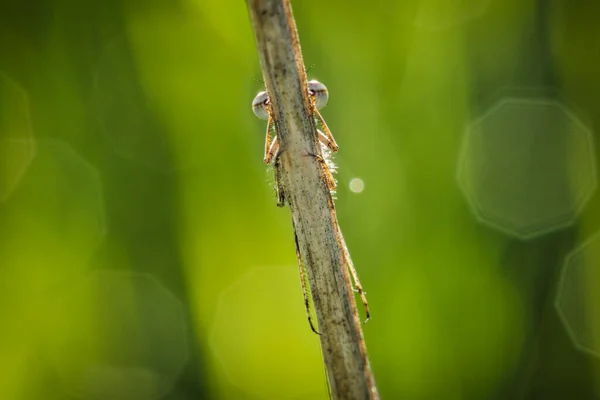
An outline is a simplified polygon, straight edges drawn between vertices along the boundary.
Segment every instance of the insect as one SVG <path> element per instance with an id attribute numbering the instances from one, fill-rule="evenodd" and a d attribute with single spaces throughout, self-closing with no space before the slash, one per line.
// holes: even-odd
<path id="1" fill-rule="evenodd" d="M 331 132 L 319 111 L 328 103 L 329 95 L 326 86 L 317 80 L 310 80 L 307 85 L 313 116 L 317 125 L 318 141 L 326 148 L 335 153 L 339 148 Z M 253 113 L 260 119 L 267 120 L 267 124 L 264 153 L 264 162 L 269 165 L 277 158 L 280 145 L 277 131 L 272 138 L 271 134 L 274 128 L 270 99 L 266 91 L 261 91 L 255 97 L 252 104 Z M 352 290 L 359 293 L 366 313 L 366 323 L 370 317 L 366 294 L 363 290 L 352 262 L 336 219 L 334 218 L 336 229 L 336 235 L 338 243 L 343 252 L 343 263 L 350 273 L 353 284 Z M 310 312 L 310 303 L 307 289 L 308 285 L 306 270 L 301 257 L 298 240 L 294 226 L 296 253 L 300 274 L 303 296 L 309 323 L 314 333 L 321 335 L 314 326 Z M 336 188 L 336 183 L 331 171 L 331 165 L 321 155 L 314 155 L 321 163 L 321 169 L 323 177 L 330 191 L 334 192 Z M 275 164 L 275 169 L 278 197 L 278 205 L 283 206 L 284 200 L 282 191 L 279 182 L 279 168 Z M 330 210 L 335 217 L 335 209 L 333 205 L 333 201 L 330 197 Z"/>
<path id="2" fill-rule="evenodd" d="M 322 143 L 334 152 L 337 152 L 339 148 L 330 130 L 318 110 L 323 108 L 327 104 L 329 95 L 325 85 L 315 80 L 308 81 L 308 88 L 311 100 L 311 104 L 313 111 L 315 117 L 321 125 L 325 133 L 318 129 L 320 143 Z M 262 91 L 257 94 L 252 103 L 253 112 L 259 118 L 268 121 L 267 126 L 265 143 L 264 162 L 269 165 L 273 158 L 276 154 L 279 148 L 279 141 L 276 135 L 272 140 L 271 133 L 273 126 L 273 119 L 271 115 L 270 104 L 270 100 L 266 91 Z"/>

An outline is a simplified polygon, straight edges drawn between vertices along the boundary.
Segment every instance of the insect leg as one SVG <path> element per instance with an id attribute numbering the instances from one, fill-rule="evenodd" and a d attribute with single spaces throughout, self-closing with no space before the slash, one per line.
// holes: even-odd
<path id="1" fill-rule="evenodd" d="M 271 132 L 273 124 L 273 119 L 269 116 L 267 124 L 265 143 L 264 156 L 264 163 L 269 164 L 273 155 L 271 153 L 272 145 Z M 276 141 L 276 136 L 275 139 Z"/>
<path id="2" fill-rule="evenodd" d="M 366 296 L 359 279 L 356 270 L 350 257 L 342 237 L 343 248 L 345 263 L 351 275 L 354 285 L 353 290 L 359 293 L 365 311 L 366 319 L 362 322 L 364 323 L 368 322 L 370 318 L 370 313 Z M 338 232 L 340 236 L 342 234 Z"/>
<path id="3" fill-rule="evenodd" d="M 330 191 L 335 191 L 337 187 L 337 185 L 334 177 L 322 156 L 318 155 L 312 155 L 320 162 L 321 166 L 321 173 Z"/>
<path id="4" fill-rule="evenodd" d="M 317 130 L 319 137 L 319 141 L 327 147 L 333 151 L 333 147 L 338 146 L 330 141 L 330 140 L 321 130 L 317 129 Z"/>
<path id="5" fill-rule="evenodd" d="M 359 293 L 365 311 L 366 319 L 362 322 L 364 323 L 368 322 L 370 318 L 370 313 L 366 296 L 359 279 L 355 268 L 350 256 L 344 239 L 336 219 L 334 216 L 334 220 L 336 231 L 336 236 L 340 249 L 342 252 L 344 266 L 346 267 L 350 274 L 351 278 L 350 284 L 353 291 Z M 333 202 L 330 198 L 330 209 L 333 209 Z"/>
<path id="6" fill-rule="evenodd" d="M 337 152 L 339 148 L 334 138 L 325 121 L 317 109 L 313 105 L 313 111 L 315 116 L 318 120 L 322 126 L 324 133 L 328 140 L 328 142 L 323 144 L 326 144 L 333 152 Z"/>
<path id="7" fill-rule="evenodd" d="M 308 284 L 307 279 L 306 272 L 301 256 L 298 239 L 294 224 L 294 237 L 296 250 L 296 254 L 298 262 L 301 284 L 303 295 L 307 316 L 311 330 L 318 335 L 322 335 L 316 329 L 313 323 L 312 317 L 310 313 L 310 304 L 309 297 L 307 289 Z"/>
<path id="8" fill-rule="evenodd" d="M 269 150 L 266 152 L 264 160 L 266 164 L 270 164 L 271 161 L 276 154 L 279 149 L 279 143 L 278 136 L 275 136 L 271 144 L 270 145 Z"/>

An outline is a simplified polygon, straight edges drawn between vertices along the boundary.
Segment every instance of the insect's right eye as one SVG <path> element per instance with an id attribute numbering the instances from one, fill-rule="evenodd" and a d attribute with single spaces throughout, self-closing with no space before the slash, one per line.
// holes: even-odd
<path id="1" fill-rule="evenodd" d="M 252 103 L 252 108 L 254 113 L 259 119 L 268 120 L 269 114 L 267 110 L 267 106 L 269 99 L 267 92 L 263 91 L 258 93 L 254 99 Z"/>

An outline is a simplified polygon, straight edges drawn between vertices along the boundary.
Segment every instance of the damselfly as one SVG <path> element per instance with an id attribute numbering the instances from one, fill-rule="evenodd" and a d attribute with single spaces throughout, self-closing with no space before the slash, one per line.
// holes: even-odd
<path id="1" fill-rule="evenodd" d="M 311 110 L 317 126 L 318 140 L 325 150 L 337 152 L 339 148 L 331 132 L 319 111 L 327 104 L 329 96 L 328 90 L 325 85 L 315 80 L 310 80 L 308 84 L 308 92 L 311 104 Z M 264 153 L 264 160 L 266 164 L 271 164 L 274 160 L 276 165 L 280 144 L 272 117 L 270 99 L 266 90 L 257 94 L 252 103 L 253 112 L 259 118 L 267 121 L 267 126 Z M 331 197 L 329 208 L 335 222 L 337 240 L 343 255 L 343 262 L 352 277 L 353 285 L 352 290 L 359 293 L 365 310 L 366 318 L 365 322 L 369 321 L 370 315 L 366 295 L 362 288 L 337 221 Z M 298 240 L 295 232 L 295 238 L 296 252 L 300 273 L 302 290 L 310 327 L 315 333 L 319 334 L 314 325 L 310 311 L 310 303 L 306 270 L 300 253 Z M 319 155 L 315 155 L 321 163 L 322 174 L 330 191 L 335 193 L 336 183 L 332 174 L 333 166 L 330 162 Z M 284 198 L 279 181 L 279 167 L 275 165 L 276 187 L 278 194 L 278 205 L 283 207 Z M 271 136 L 274 131 L 275 135 Z"/>

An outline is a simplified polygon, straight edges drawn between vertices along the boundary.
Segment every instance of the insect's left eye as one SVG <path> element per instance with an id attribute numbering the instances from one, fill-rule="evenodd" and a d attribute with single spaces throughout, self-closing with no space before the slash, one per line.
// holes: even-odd
<path id="1" fill-rule="evenodd" d="M 311 95 L 315 96 L 315 104 L 317 109 L 321 109 L 327 104 L 328 100 L 328 91 L 325 85 L 320 82 L 315 80 L 308 81 L 308 88 Z"/>
<path id="2" fill-rule="evenodd" d="M 258 93 L 254 99 L 252 103 L 252 108 L 255 115 L 259 118 L 264 120 L 268 120 L 269 114 L 267 110 L 267 106 L 269 99 L 267 92 L 263 91 Z"/>

